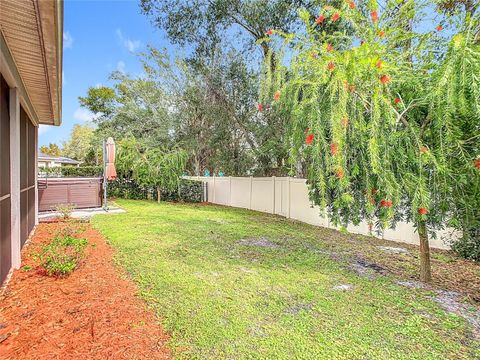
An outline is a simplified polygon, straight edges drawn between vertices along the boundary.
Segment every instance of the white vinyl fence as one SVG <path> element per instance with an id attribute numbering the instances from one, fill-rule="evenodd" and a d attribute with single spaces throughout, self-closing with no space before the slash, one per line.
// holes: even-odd
<path id="1" fill-rule="evenodd" d="M 320 210 L 317 206 L 313 206 L 309 199 L 307 183 L 305 179 L 285 177 L 185 177 L 194 180 L 200 180 L 207 184 L 205 188 L 205 200 L 211 203 L 253 210 L 275 214 L 310 224 L 330 228 L 336 228 L 327 217 L 320 216 Z M 411 223 L 399 222 L 395 229 L 386 229 L 381 237 L 383 239 L 419 245 L 419 239 L 414 227 Z M 437 232 L 437 239 L 430 239 L 431 248 L 449 249 L 449 242 L 457 236 L 453 229 L 447 229 Z M 358 226 L 349 225 L 347 229 L 350 233 L 370 235 L 367 222 L 362 222 Z"/>

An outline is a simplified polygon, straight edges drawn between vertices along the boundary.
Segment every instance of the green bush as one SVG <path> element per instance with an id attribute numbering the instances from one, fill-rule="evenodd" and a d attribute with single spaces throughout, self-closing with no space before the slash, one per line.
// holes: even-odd
<path id="1" fill-rule="evenodd" d="M 81 259 L 83 258 L 85 249 L 88 243 L 86 239 L 76 237 L 72 235 L 78 232 L 77 229 L 73 229 L 65 228 L 55 235 L 53 239 L 50 243 L 42 245 L 40 252 L 35 255 L 40 260 L 40 264 L 46 271 L 49 276 L 64 276 L 69 274 L 76 269 Z"/>
<path id="2" fill-rule="evenodd" d="M 452 244 L 452 250 L 459 254 L 461 256 L 466 259 L 472 260 L 480 262 L 480 236 L 477 229 L 477 236 L 465 236 L 458 240 Z"/>
<path id="3" fill-rule="evenodd" d="M 64 177 L 96 177 L 103 176 L 103 166 L 83 166 L 79 167 L 73 166 L 63 166 L 61 167 L 47 168 L 43 168 L 39 169 L 39 172 L 44 173 L 51 177 L 57 176 Z"/>
<path id="4" fill-rule="evenodd" d="M 132 180 L 122 178 L 109 183 L 108 188 L 108 197 L 131 199 L 146 199 L 157 200 L 157 193 L 156 188 L 152 186 L 148 187 L 143 187 L 139 185 Z M 161 196 L 161 200 L 165 201 L 182 202 L 199 202 L 203 201 L 203 183 L 199 181 L 183 179 L 180 179 L 178 188 L 174 191 L 162 191 Z"/>
<path id="5" fill-rule="evenodd" d="M 148 190 L 140 186 L 135 182 L 129 179 L 120 178 L 108 183 L 108 195 L 109 197 L 139 200 L 148 198 L 147 194 Z"/>
<path id="6" fill-rule="evenodd" d="M 60 213 L 65 220 L 71 218 L 72 212 L 74 208 L 74 206 L 70 204 L 62 204 L 55 206 L 55 211 Z"/>

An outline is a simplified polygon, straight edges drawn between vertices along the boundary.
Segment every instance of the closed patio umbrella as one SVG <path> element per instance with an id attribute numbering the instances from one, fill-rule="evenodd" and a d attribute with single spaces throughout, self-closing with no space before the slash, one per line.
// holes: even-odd
<path id="1" fill-rule="evenodd" d="M 114 141 L 112 137 L 107 138 L 106 148 L 106 152 L 107 156 L 106 163 L 106 179 L 110 181 L 116 179 L 117 175 L 115 167 L 115 145 Z"/>

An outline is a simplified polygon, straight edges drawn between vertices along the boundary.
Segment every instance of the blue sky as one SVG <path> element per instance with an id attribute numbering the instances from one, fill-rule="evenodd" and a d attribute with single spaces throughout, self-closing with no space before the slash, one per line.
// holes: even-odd
<path id="1" fill-rule="evenodd" d="M 51 142 L 61 145 L 68 137 L 74 124 L 85 124 L 92 116 L 85 110 L 80 108 L 78 101 L 78 96 L 84 96 L 89 86 L 104 85 L 111 85 L 108 79 L 110 73 L 115 70 L 121 70 L 133 75 L 141 74 L 142 68 L 135 53 L 145 50 L 147 43 L 160 48 L 167 47 L 172 54 L 175 50 L 165 38 L 161 30 L 154 28 L 147 17 L 141 14 L 138 1 L 134 0 L 113 1 L 109 0 L 95 1 L 80 0 L 76 1 L 66 0 L 64 8 L 64 29 L 63 98 L 62 123 L 61 127 L 42 126 L 39 131 L 39 145 L 45 145 Z"/>

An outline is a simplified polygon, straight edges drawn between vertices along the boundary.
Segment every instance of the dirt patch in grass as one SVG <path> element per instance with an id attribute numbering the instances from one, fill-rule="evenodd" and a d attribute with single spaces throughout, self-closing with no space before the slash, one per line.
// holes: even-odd
<path id="1" fill-rule="evenodd" d="M 239 243 L 242 245 L 253 246 L 267 248 L 275 248 L 278 246 L 267 239 L 263 237 L 260 238 L 249 238 L 240 240 Z"/>
<path id="2" fill-rule="evenodd" d="M 465 318 L 472 326 L 474 330 L 474 335 L 480 340 L 480 310 L 462 301 L 462 297 L 460 293 L 452 291 L 437 290 L 434 299 L 441 307 L 449 313 L 453 313 Z"/>
<path id="3" fill-rule="evenodd" d="M 159 325 L 153 313 L 146 309 L 144 302 L 135 296 L 136 289 L 132 282 L 122 277 L 121 272 L 112 262 L 112 250 L 101 235 L 87 224 L 82 224 L 82 236 L 88 240 L 86 255 L 76 270 L 67 277 L 48 277 L 38 265 L 33 254 L 57 232 L 65 224 L 59 223 L 39 224 L 31 243 L 22 251 L 23 267 L 15 271 L 8 285 L 0 294 L 0 358 L 5 359 L 166 359 L 172 356 L 166 345 L 168 337 Z"/>
<path id="4" fill-rule="evenodd" d="M 357 259 L 350 264 L 350 269 L 357 273 L 358 275 L 372 279 L 376 278 L 379 275 L 385 275 L 386 271 L 384 268 L 375 263 L 372 263 L 363 259 Z"/>
<path id="5" fill-rule="evenodd" d="M 381 273 L 394 275 L 401 281 L 419 281 L 418 271 L 420 262 L 418 246 L 403 243 L 384 240 L 373 237 L 351 234 L 345 234 L 331 229 L 309 226 L 314 239 L 321 245 L 321 249 L 315 252 L 324 253 L 334 260 L 350 264 L 359 259 L 371 264 L 375 264 L 382 269 Z M 458 292 L 466 296 L 471 303 L 480 308 L 480 264 L 460 258 L 450 251 L 435 249 L 431 249 L 432 276 L 433 280 L 431 285 L 435 288 Z M 307 247 L 314 248 L 311 242 Z"/>

